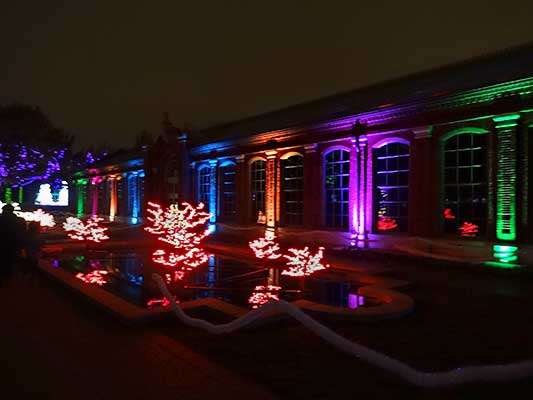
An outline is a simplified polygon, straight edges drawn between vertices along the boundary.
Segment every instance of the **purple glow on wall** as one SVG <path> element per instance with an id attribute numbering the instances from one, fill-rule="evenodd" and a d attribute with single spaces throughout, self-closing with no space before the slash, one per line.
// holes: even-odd
<path id="1" fill-rule="evenodd" d="M 359 295 L 350 293 L 349 295 L 348 293 L 348 308 L 352 309 L 356 309 L 359 307 L 364 305 L 364 297 Z"/>
<path id="2" fill-rule="evenodd" d="M 92 178 L 91 183 L 93 188 L 92 207 L 92 216 L 95 216 L 94 217 L 98 215 L 98 184 L 102 182 L 103 181 L 102 177 L 96 177 Z"/>
<path id="3" fill-rule="evenodd" d="M 352 233 L 350 245 L 355 246 L 357 241 L 365 239 L 365 232 L 369 230 L 368 222 L 371 220 L 366 217 L 371 215 L 372 191 L 372 186 L 368 179 L 372 170 L 371 158 L 367 154 L 368 149 L 367 142 L 367 138 L 361 137 L 358 149 L 354 138 L 352 141 L 352 155 L 350 159 L 351 164 L 350 173 L 350 193 L 349 209 L 351 225 L 350 232 Z"/>

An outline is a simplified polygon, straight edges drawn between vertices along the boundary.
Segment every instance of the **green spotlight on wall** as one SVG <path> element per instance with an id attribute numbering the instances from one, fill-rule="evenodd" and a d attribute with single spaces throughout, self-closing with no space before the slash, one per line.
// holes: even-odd
<path id="1" fill-rule="evenodd" d="M 494 245 L 493 248 L 494 254 L 494 258 L 498 259 L 501 262 L 507 263 L 509 262 L 516 261 L 518 257 L 517 256 L 518 247 L 514 246 L 500 245 Z"/>
<path id="2" fill-rule="evenodd" d="M 493 256 L 497 261 L 489 261 L 485 262 L 485 265 L 498 268 L 508 269 L 515 268 L 523 266 L 514 262 L 518 260 L 518 246 L 498 245 L 493 245 Z"/>

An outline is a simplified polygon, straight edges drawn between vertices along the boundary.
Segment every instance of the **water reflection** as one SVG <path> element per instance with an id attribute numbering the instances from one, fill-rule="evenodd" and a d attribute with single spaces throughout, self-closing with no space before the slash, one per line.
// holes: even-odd
<path id="1" fill-rule="evenodd" d="M 224 257 L 210 256 L 207 264 L 181 277 L 177 273 L 153 264 L 149 258 L 136 253 L 103 253 L 88 261 L 82 256 L 74 256 L 53 260 L 54 265 L 58 265 L 76 275 L 81 273 L 85 277 L 98 275 L 105 278 L 101 287 L 137 305 L 144 307 L 161 307 L 167 305 L 153 281 L 149 278 L 154 271 L 163 276 L 172 294 L 182 302 L 209 297 L 216 298 L 235 304 L 251 308 L 262 304 L 270 298 L 278 298 L 290 301 L 305 299 L 323 304 L 354 309 L 363 306 L 373 305 L 371 299 L 363 299 L 357 294 L 358 284 L 352 281 L 340 279 L 327 271 L 320 276 L 311 276 L 304 279 L 294 279 L 280 274 L 279 270 Z"/>

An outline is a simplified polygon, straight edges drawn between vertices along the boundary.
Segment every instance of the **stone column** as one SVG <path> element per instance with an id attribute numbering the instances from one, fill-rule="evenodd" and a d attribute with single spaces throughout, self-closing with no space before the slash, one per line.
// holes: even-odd
<path id="1" fill-rule="evenodd" d="M 305 151 L 304 158 L 304 190 L 303 217 L 304 227 L 308 229 L 317 229 L 320 225 L 322 205 L 322 197 L 320 194 L 320 189 L 322 181 L 320 170 L 320 164 L 321 164 L 316 152 L 317 144 L 312 144 L 304 146 Z"/>
<path id="2" fill-rule="evenodd" d="M 361 136 L 358 144 L 356 139 L 352 139 L 352 146 L 350 152 L 350 174 L 348 210 L 349 220 L 348 227 L 351 234 L 351 239 L 350 246 L 358 246 L 358 242 L 363 242 L 365 248 L 368 244 L 368 239 L 369 223 L 371 223 L 371 216 L 366 214 L 368 210 L 367 203 L 367 195 L 367 137 Z"/>
<path id="3" fill-rule="evenodd" d="M 437 220 L 432 217 L 432 213 L 439 205 L 433 205 L 434 191 L 433 186 L 438 187 L 440 180 L 437 175 L 438 171 L 433 171 L 431 159 L 435 156 L 432 152 L 431 140 L 433 128 L 430 126 L 413 129 L 414 137 L 410 151 L 409 181 L 408 194 L 409 201 L 408 206 L 408 232 L 412 235 L 426 237 L 430 237 L 436 229 L 440 230 L 440 226 L 434 227 L 432 221 Z"/>
<path id="4" fill-rule="evenodd" d="M 219 196 L 217 196 L 218 188 L 217 175 L 218 177 L 218 167 L 217 169 L 218 160 L 214 159 L 209 160 L 210 170 L 210 183 L 209 206 L 209 211 L 212 215 L 210 222 L 212 224 L 216 223 L 218 214 L 219 207 L 218 204 Z"/>
<path id="5" fill-rule="evenodd" d="M 139 171 L 133 171 L 128 174 L 127 181 L 127 198 L 128 210 L 130 213 L 130 222 L 133 224 L 137 224 L 139 221 L 141 213 L 141 208 L 142 200 L 140 197 L 139 177 L 140 173 Z"/>
<path id="6" fill-rule="evenodd" d="M 99 193 L 98 186 L 102 179 L 101 177 L 96 177 L 92 179 L 91 184 L 93 186 L 92 211 L 91 213 L 93 217 L 98 215 L 98 199 Z"/>
<path id="7" fill-rule="evenodd" d="M 86 188 L 87 183 L 87 179 L 77 179 L 76 182 L 76 193 L 77 197 L 76 204 L 76 213 L 77 217 L 80 217 L 84 215 L 85 211 Z"/>
<path id="8" fill-rule="evenodd" d="M 517 239 L 517 209 L 516 205 L 517 195 L 516 190 L 517 178 L 516 180 L 517 166 L 516 136 L 518 121 L 521 115 L 517 114 L 508 114 L 499 116 L 493 118 L 497 135 L 497 174 L 496 203 L 496 238 L 500 240 L 513 241 Z"/>
<path id="9" fill-rule="evenodd" d="M 275 230 L 279 217 L 277 214 L 279 203 L 278 199 L 279 197 L 279 162 L 276 150 L 266 151 L 267 160 L 266 165 L 265 200 L 265 212 L 267 229 Z"/>
<path id="10" fill-rule="evenodd" d="M 349 200 L 349 229 L 352 239 L 350 246 L 356 246 L 357 242 L 359 222 L 358 203 L 358 187 L 359 183 L 358 174 L 358 149 L 355 143 L 355 139 L 352 139 L 352 144 L 350 150 L 350 157 Z"/>
<path id="11" fill-rule="evenodd" d="M 112 223 L 114 221 L 117 214 L 117 177 L 114 175 L 108 177 L 109 193 L 109 219 Z"/>
<path id="12" fill-rule="evenodd" d="M 240 155 L 236 157 L 236 220 L 237 224 L 241 225 L 245 225 L 248 219 L 250 202 L 248 200 L 247 202 L 249 190 L 249 182 L 247 170 L 247 166 L 245 162 L 245 155 Z"/>
<path id="13" fill-rule="evenodd" d="M 520 241 L 525 242 L 530 242 L 533 236 L 530 232 L 529 226 L 529 217 L 532 213 L 528 211 L 533 208 L 533 194 L 530 194 L 530 190 L 533 186 L 528 184 L 530 175 L 533 171 L 533 169 L 529 167 L 529 154 L 533 154 L 533 140 L 529 136 L 532 131 L 533 133 L 533 110 L 522 114 L 523 121 L 522 126 L 521 133 L 518 138 L 519 139 L 518 147 L 520 151 L 519 158 L 519 166 L 518 170 L 521 182 L 520 207 L 520 228 L 518 232 Z"/>

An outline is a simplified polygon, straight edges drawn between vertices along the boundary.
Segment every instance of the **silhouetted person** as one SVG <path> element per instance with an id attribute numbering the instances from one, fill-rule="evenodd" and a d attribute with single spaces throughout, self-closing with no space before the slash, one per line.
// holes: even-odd
<path id="1" fill-rule="evenodd" d="M 0 274 L 7 276 L 11 275 L 16 257 L 18 256 L 25 243 L 26 231 L 26 224 L 25 220 L 15 215 L 13 206 L 9 204 L 3 207 L 0 217 Z"/>

